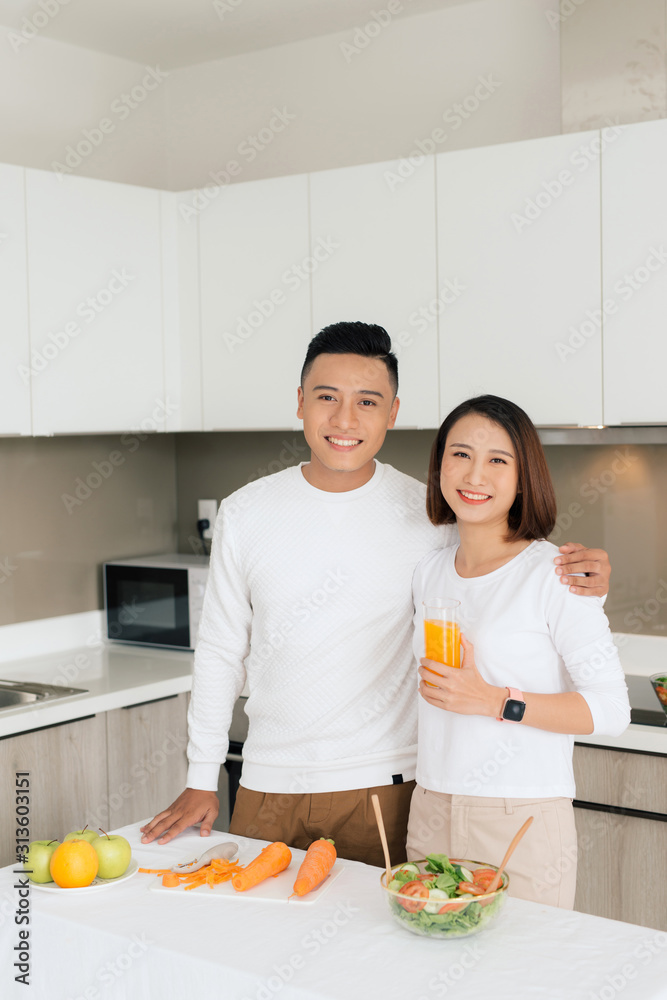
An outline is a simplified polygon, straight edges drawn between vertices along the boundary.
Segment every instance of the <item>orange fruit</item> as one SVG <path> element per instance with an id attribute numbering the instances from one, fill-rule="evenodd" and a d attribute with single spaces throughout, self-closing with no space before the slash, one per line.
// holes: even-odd
<path id="1" fill-rule="evenodd" d="M 53 879 L 58 886 L 66 888 L 83 887 L 91 884 L 98 872 L 99 863 L 97 854 L 91 843 L 85 840 L 74 839 L 62 843 L 53 853 L 50 863 L 50 872 Z"/>

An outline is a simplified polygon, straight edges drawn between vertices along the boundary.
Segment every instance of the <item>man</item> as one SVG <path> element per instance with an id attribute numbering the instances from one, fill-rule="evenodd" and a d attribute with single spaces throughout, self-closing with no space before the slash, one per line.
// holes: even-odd
<path id="1" fill-rule="evenodd" d="M 219 767 L 225 756 L 232 709 L 248 678 L 249 735 L 244 746 L 244 765 L 229 832 L 305 848 L 319 836 L 334 837 L 339 855 L 377 865 L 384 863 L 371 805 L 372 793 L 380 797 L 392 860 L 403 861 L 410 798 L 414 785 L 416 738 L 416 673 L 411 646 L 413 612 L 411 586 L 414 566 L 429 549 L 457 542 L 455 526 L 433 527 L 425 514 L 425 486 L 375 459 L 388 430 L 394 426 L 399 406 L 397 364 L 385 329 L 361 323 L 337 323 L 322 330 L 309 345 L 298 391 L 298 412 L 311 453 L 311 462 L 250 483 L 223 501 L 215 526 L 209 579 L 197 645 L 189 719 L 188 787 L 173 804 L 144 827 L 142 841 L 166 843 L 187 827 L 200 821 L 202 837 L 208 835 L 219 808 L 216 792 Z M 610 570 L 606 552 L 569 545 L 555 572 L 586 573 L 571 590 L 595 596 L 606 593 Z"/>

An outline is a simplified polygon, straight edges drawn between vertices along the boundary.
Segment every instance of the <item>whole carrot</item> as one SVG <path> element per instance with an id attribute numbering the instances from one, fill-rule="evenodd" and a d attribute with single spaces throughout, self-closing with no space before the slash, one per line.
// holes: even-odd
<path id="1" fill-rule="evenodd" d="M 293 895 L 303 896 L 318 886 L 328 875 L 335 862 L 337 855 L 333 840 L 321 838 L 312 843 L 309 847 L 297 874 L 293 889 Z"/>
<path id="2" fill-rule="evenodd" d="M 267 878 L 278 874 L 288 867 L 292 858 L 291 850 L 282 842 L 274 842 L 263 849 L 257 857 L 240 872 L 234 874 L 232 878 L 232 887 L 238 891 L 244 891 L 258 884 Z"/>

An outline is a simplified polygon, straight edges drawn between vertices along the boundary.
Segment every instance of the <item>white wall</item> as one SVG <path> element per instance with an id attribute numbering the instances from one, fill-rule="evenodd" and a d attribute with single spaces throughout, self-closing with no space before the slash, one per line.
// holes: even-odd
<path id="1" fill-rule="evenodd" d="M 0 161 L 49 169 L 105 117 L 115 128 L 73 170 L 83 175 L 179 190 L 210 183 L 210 173 L 220 170 L 232 158 L 240 163 L 240 181 L 410 155 L 417 140 L 427 140 L 435 128 L 442 127 L 448 137 L 436 147 L 452 149 L 557 133 L 560 129 L 559 38 L 544 15 L 558 0 L 481 0 L 418 16 L 393 15 L 382 29 L 367 13 L 357 29 L 176 70 L 123 119 L 111 110 L 114 102 L 142 80 L 147 68 L 136 63 L 40 37 L 16 48 L 7 29 L 0 27 Z M 247 137 L 269 126 L 276 106 L 296 117 L 256 155 L 238 149 Z M 490 94 L 466 120 L 453 111 L 446 123 L 442 115 L 467 98 L 473 108 L 480 77 L 490 79 Z M 388 0 L 367 9 L 386 11 Z M 408 12 L 410 0 L 397 0 Z"/>
<path id="2" fill-rule="evenodd" d="M 53 161 L 63 162 L 68 145 L 85 142 L 84 128 L 103 140 L 73 168 L 80 175 L 156 187 L 166 186 L 167 176 L 164 145 L 166 81 L 149 80 L 153 92 L 142 87 L 146 66 L 40 37 L 18 46 L 12 32 L 0 25 L 0 161 L 51 170 Z M 102 118 L 107 118 L 114 129 L 97 136 L 94 131 Z M 124 93 L 129 93 L 133 109 L 122 102 Z M 135 99 L 131 97 L 132 88 L 139 86 Z"/>
<path id="3" fill-rule="evenodd" d="M 356 29 L 175 70 L 133 109 L 113 112 L 111 105 L 143 80 L 145 65 L 40 37 L 22 45 L 12 45 L 10 31 L 0 26 L 0 161 L 49 169 L 106 116 L 114 129 L 72 169 L 83 175 L 178 190 L 205 184 L 232 159 L 240 165 L 234 180 L 246 180 L 407 156 L 439 126 L 447 136 L 436 149 L 453 149 L 555 134 L 564 132 L 595 127 L 606 121 L 632 122 L 667 116 L 666 0 L 480 0 L 408 17 L 410 0 L 380 0 L 365 10 L 386 10 L 391 1 L 404 9 L 381 28 L 368 12 Z M 296 117 L 255 155 L 241 143 L 269 126 L 276 106 Z M 473 95 L 481 76 L 500 84 L 466 120 L 446 111 Z"/>
<path id="4" fill-rule="evenodd" d="M 396 15 L 380 30 L 367 14 L 361 21 L 360 28 L 178 70 L 171 74 L 168 86 L 170 188 L 177 190 L 203 185 L 231 159 L 241 166 L 240 181 L 408 156 L 435 129 L 442 126 L 448 136 L 438 151 L 554 134 L 560 131 L 559 37 L 547 21 L 546 12 L 557 8 L 557 0 L 483 0 L 412 17 Z M 285 108 L 295 118 L 258 153 L 244 152 L 243 140 L 269 125 L 274 107 Z M 492 92 L 466 120 L 453 115 L 443 125 L 443 115 L 457 103 L 472 98 L 481 78 L 491 78 Z M 386 9 L 387 3 L 378 3 L 375 10 Z"/>
<path id="5" fill-rule="evenodd" d="M 567 0 L 568 4 L 556 29 L 561 33 L 563 96 L 563 132 L 596 128 L 609 122 L 629 123 L 667 117 L 667 68 L 666 7 L 665 0 Z"/>

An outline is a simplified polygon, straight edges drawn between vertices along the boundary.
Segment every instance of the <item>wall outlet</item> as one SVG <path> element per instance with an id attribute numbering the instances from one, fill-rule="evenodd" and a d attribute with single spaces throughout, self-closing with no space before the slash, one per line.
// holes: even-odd
<path id="1" fill-rule="evenodd" d="M 213 535 L 213 531 L 218 510 L 218 504 L 216 499 L 200 499 L 198 502 L 198 521 L 204 519 L 208 519 L 209 523 L 209 528 L 205 529 L 203 533 L 204 539 L 212 539 Z"/>

